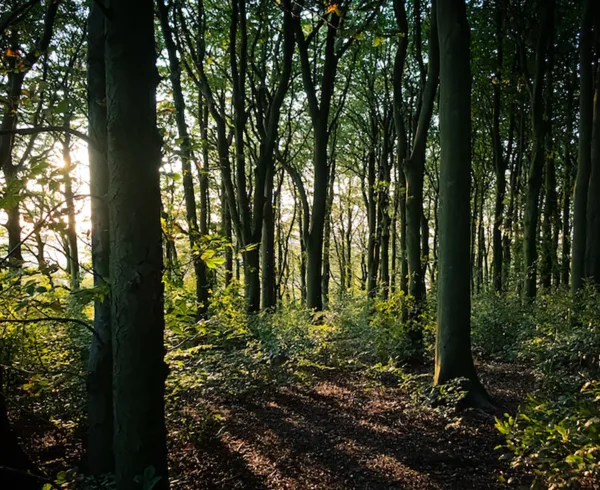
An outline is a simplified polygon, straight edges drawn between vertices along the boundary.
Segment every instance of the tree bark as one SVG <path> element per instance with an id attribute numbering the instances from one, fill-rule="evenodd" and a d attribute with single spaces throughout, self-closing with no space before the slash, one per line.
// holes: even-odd
<path id="1" fill-rule="evenodd" d="M 585 0 L 582 14 L 580 40 L 580 86 L 579 107 L 580 113 L 579 122 L 578 162 L 574 193 L 573 235 L 572 252 L 571 279 L 571 291 L 573 295 L 577 294 L 583 286 L 585 274 L 586 239 L 588 189 L 591 171 L 591 146 L 593 127 L 593 71 L 592 56 L 593 43 L 592 32 L 594 4 L 593 0 Z"/>
<path id="2" fill-rule="evenodd" d="M 97 476 L 114 472 L 113 441 L 112 355 L 110 296 L 108 292 L 109 264 L 110 250 L 108 196 L 107 133 L 105 70 L 105 32 L 104 14 L 97 2 L 91 2 L 87 28 L 88 32 L 88 119 L 89 136 L 97 142 L 95 146 L 88 145 L 90 177 L 92 262 L 95 288 L 106 290 L 106 294 L 94 300 L 94 330 L 98 333 L 92 337 L 88 361 L 87 388 L 87 406 L 88 424 L 87 447 L 87 466 L 90 473 Z"/>
<path id="3" fill-rule="evenodd" d="M 600 292 L 600 68 L 597 68 L 594 96 L 593 121 L 593 128 L 591 146 L 590 176 L 588 192 L 587 213 L 587 222 L 586 227 L 587 233 L 585 263 L 585 275 L 595 287 Z M 597 39 L 600 40 L 600 36 L 597 32 Z M 596 27 L 600 27 L 600 22 L 598 22 Z"/>
<path id="4" fill-rule="evenodd" d="M 6 191 L 13 198 L 5 210 L 7 217 L 6 227 L 8 234 L 8 250 L 9 266 L 20 268 L 23 262 L 19 203 L 23 185 L 18 175 L 19 167 L 13 163 L 12 154 L 16 127 L 23 82 L 27 73 L 31 70 L 42 54 L 47 51 L 53 35 L 54 23 L 60 2 L 54 1 L 47 5 L 44 16 L 42 32 L 33 49 L 20 60 L 21 67 L 17 69 L 17 57 L 8 57 L 7 84 L 8 90 L 5 108 L 0 126 L 0 144 L 0 167 L 4 173 L 6 184 Z M 12 47 L 14 51 L 18 51 L 16 35 Z"/>
<path id="5" fill-rule="evenodd" d="M 164 362 L 164 324 L 161 233 L 161 204 L 159 169 L 161 162 L 160 138 L 156 120 L 156 89 L 159 79 L 156 64 L 153 1 L 120 0 L 110 2 L 110 16 L 106 18 L 106 76 L 110 227 L 110 266 L 113 350 L 114 440 L 115 471 L 118 490 L 132 490 L 140 488 L 135 480 L 151 469 L 160 480 L 152 487 L 156 490 L 169 489 L 164 411 L 164 397 L 167 368 Z"/>
<path id="6" fill-rule="evenodd" d="M 181 164 L 187 228 L 191 257 L 194 269 L 194 274 L 196 301 L 196 317 L 199 318 L 206 313 L 208 291 L 206 286 L 207 266 L 201 258 L 201 236 L 198 223 L 196 200 L 193 180 L 192 165 L 194 159 L 191 140 L 185 118 L 186 107 L 182 89 L 180 65 L 171 27 L 169 23 L 169 10 L 163 0 L 159 0 L 157 4 L 160 23 L 169 61 L 169 71 L 172 88 L 176 122 L 179 138 L 181 142 Z"/>
<path id="7" fill-rule="evenodd" d="M 495 291 L 499 292 L 503 290 L 502 280 L 503 276 L 502 269 L 503 265 L 502 226 L 504 210 L 504 203 L 506 188 L 506 172 L 507 162 L 503 155 L 502 143 L 500 127 L 501 103 L 501 88 L 503 81 L 503 54 L 504 22 L 505 0 L 496 0 L 495 4 L 496 40 L 497 57 L 493 88 L 493 122 L 492 141 L 494 157 L 494 163 L 496 178 L 496 189 L 493 231 L 493 279 Z"/>
<path id="8" fill-rule="evenodd" d="M 465 273 L 469 269 L 470 199 L 471 135 L 471 79 L 469 33 L 464 0 L 444 0 L 438 4 L 437 16 L 440 47 L 440 136 L 441 146 L 439 224 L 440 228 L 438 298 L 438 321 L 435 352 L 435 366 L 434 385 L 440 385 L 457 378 L 467 378 L 470 384 L 468 388 L 472 403 L 477 404 L 488 398 L 476 375 L 471 352 L 470 329 L 470 289 L 469 274 Z"/>
<path id="9" fill-rule="evenodd" d="M 536 67 L 532 89 L 531 109 L 533 132 L 533 156 L 528 175 L 524 224 L 524 256 L 525 278 L 525 296 L 530 299 L 535 298 L 537 289 L 537 258 L 539 207 L 539 201 L 543 171 L 545 163 L 545 137 L 546 131 L 544 119 L 544 105 L 543 101 L 544 79 L 547 68 L 546 58 L 552 37 L 554 26 L 554 16 L 555 0 L 549 0 L 541 4 L 541 22 L 536 49 Z"/>
<path id="10" fill-rule="evenodd" d="M 437 29 L 437 14 L 436 1 L 433 1 L 431 12 L 431 23 L 429 39 L 429 70 L 425 84 L 423 88 L 416 132 L 411 156 L 406 161 L 404 167 L 407 189 L 406 193 L 407 243 L 409 282 L 409 294 L 415 298 L 417 307 L 415 317 L 425 297 L 425 279 L 423 272 L 421 241 L 421 226 L 423 211 L 423 188 L 425 165 L 427 137 L 432 115 L 439 79 L 439 49 Z"/>

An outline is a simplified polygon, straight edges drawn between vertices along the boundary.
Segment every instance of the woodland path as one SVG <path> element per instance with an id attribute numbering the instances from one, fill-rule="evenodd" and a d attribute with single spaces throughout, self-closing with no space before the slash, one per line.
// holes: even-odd
<path id="1" fill-rule="evenodd" d="M 494 448 L 503 441 L 494 427 L 494 416 L 476 411 L 465 412 L 455 417 L 430 408 L 415 399 L 414 388 L 385 375 L 375 380 L 360 374 L 334 370 L 310 369 L 308 378 L 316 378 L 311 384 L 295 383 L 238 398 L 208 397 L 198 407 L 189 406 L 188 410 L 210 411 L 219 415 L 214 427 L 200 441 L 184 443 L 175 436 L 171 440 L 172 488 L 177 490 L 202 489 L 452 489 L 459 490 L 508 488 L 499 479 L 499 475 L 517 482 L 521 479 L 500 457 L 501 452 Z M 523 366 L 494 362 L 478 364 L 480 376 L 494 398 L 500 414 L 514 411 L 532 388 L 533 380 Z"/>

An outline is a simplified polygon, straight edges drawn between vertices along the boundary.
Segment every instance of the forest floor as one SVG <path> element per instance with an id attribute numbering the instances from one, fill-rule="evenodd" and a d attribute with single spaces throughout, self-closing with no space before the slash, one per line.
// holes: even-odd
<path id="1" fill-rule="evenodd" d="M 227 395 L 222 392 L 181 392 L 169 406 L 168 423 L 172 490 L 224 489 L 345 489 L 497 489 L 525 483 L 525 476 L 510 468 L 496 447 L 504 441 L 495 428 L 495 416 L 513 412 L 533 389 L 533 377 L 525 365 L 485 360 L 478 363 L 479 374 L 499 409 L 495 415 L 471 409 L 459 413 L 431 407 L 427 400 L 431 365 L 401 376 L 383 371 L 376 372 L 309 366 L 296 368 L 293 376 L 286 381 Z M 82 429 L 73 421 L 71 428 L 42 423 L 29 414 L 23 413 L 12 421 L 26 451 L 48 476 L 78 464 L 82 456 Z"/>
<path id="2" fill-rule="evenodd" d="M 213 413 L 213 423 L 205 427 L 201 438 L 189 438 L 182 427 L 172 428 L 170 453 L 172 460 L 172 488 L 179 490 L 212 488 L 217 489 L 483 489 L 507 488 L 507 483 L 523 483 L 523 478 L 499 458 L 503 453 L 495 448 L 503 442 L 495 427 L 494 415 L 472 410 L 456 414 L 430 407 L 421 396 L 416 396 L 413 383 L 398 382 L 396 376 L 369 376 L 359 372 L 314 367 L 305 369 L 307 382 L 294 382 L 261 391 L 250 392 L 241 397 L 207 396 L 201 401 L 188 399 L 184 408 L 192 413 Z M 533 388 L 533 378 L 525 366 L 491 361 L 478 364 L 480 377 L 494 399 L 500 417 L 504 412 L 514 413 L 518 405 Z M 416 373 L 416 377 L 428 382 L 430 375 Z"/>

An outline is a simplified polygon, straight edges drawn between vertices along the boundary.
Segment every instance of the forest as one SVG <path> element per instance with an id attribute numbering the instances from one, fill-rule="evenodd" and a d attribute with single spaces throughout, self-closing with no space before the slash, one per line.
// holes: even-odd
<path id="1" fill-rule="evenodd" d="M 0 490 L 380 489 L 600 489 L 600 2 L 587 0 L 1 0 L 0 15 Z"/>

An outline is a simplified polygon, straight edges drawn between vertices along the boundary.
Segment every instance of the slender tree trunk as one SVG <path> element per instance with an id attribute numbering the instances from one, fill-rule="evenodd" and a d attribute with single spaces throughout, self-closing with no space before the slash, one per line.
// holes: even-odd
<path id="1" fill-rule="evenodd" d="M 422 288 L 423 286 L 423 297 L 427 296 L 426 295 L 426 276 L 429 265 L 429 260 L 430 250 L 429 239 L 430 237 L 429 222 L 423 210 L 421 221 L 421 245 L 422 255 L 421 259 L 422 263 L 422 277 L 424 278 Z"/>
<path id="2" fill-rule="evenodd" d="M 200 240 L 209 234 L 210 217 L 209 176 L 209 161 L 208 128 L 209 112 L 207 104 L 203 102 L 203 97 L 199 95 L 199 105 L 198 112 L 200 123 L 200 131 L 202 151 L 202 164 L 198 166 L 198 170 L 200 197 L 200 209 L 199 226 Z M 199 301 L 198 313 L 203 316 L 206 316 L 210 301 L 210 292 L 214 281 L 214 277 L 205 267 L 197 269 L 197 285 L 199 289 L 198 301 Z"/>
<path id="3" fill-rule="evenodd" d="M 519 133 L 517 145 L 517 149 L 512 166 L 510 181 L 510 195 L 505 224 L 505 230 L 503 240 L 503 273 L 504 277 L 502 282 L 505 290 L 509 283 L 510 274 L 512 259 L 512 243 L 514 234 L 513 231 L 514 224 L 517 220 L 516 214 L 518 207 L 519 186 L 523 155 L 523 151 L 525 144 L 525 122 L 524 109 L 520 105 L 519 128 Z"/>
<path id="4" fill-rule="evenodd" d="M 465 273 L 469 267 L 469 229 L 471 138 L 471 81 L 469 31 L 464 0 L 445 0 L 439 2 L 437 16 L 440 45 L 440 131 L 441 153 L 440 176 L 440 256 L 438 290 L 438 322 L 435 353 L 435 368 L 434 385 L 440 385 L 457 378 L 467 378 L 470 384 L 467 388 L 473 404 L 480 404 L 487 400 L 487 395 L 479 381 L 472 360 L 470 336 L 470 290 L 469 275 Z"/>
<path id="5" fill-rule="evenodd" d="M 265 203 L 265 207 L 263 219 L 261 248 L 262 270 L 261 278 L 262 282 L 261 286 L 262 304 L 263 309 L 275 308 L 277 302 L 276 285 L 275 252 L 275 216 L 273 198 L 273 187 L 269 185 Z"/>
<path id="6" fill-rule="evenodd" d="M 477 176 L 474 174 L 474 183 L 473 202 L 470 227 L 470 277 L 470 283 L 471 291 L 476 291 L 476 286 L 477 266 L 476 261 L 477 229 L 478 231 L 479 191 L 480 187 L 477 180 Z"/>
<path id="7" fill-rule="evenodd" d="M 367 293 L 370 298 L 374 298 L 377 293 L 378 246 L 379 238 L 379 232 L 376 193 L 375 187 L 377 178 L 376 173 L 376 166 L 375 147 L 376 145 L 375 122 L 371 121 L 371 140 L 370 147 L 367 159 L 367 166 L 366 170 L 367 176 L 367 207 L 368 229 L 367 262 Z"/>
<path id="8" fill-rule="evenodd" d="M 21 231 L 19 203 L 21 198 L 23 184 L 18 175 L 18 169 L 13 162 L 12 155 L 14 140 L 14 134 L 0 135 L 0 165 L 4 174 L 6 186 L 6 193 L 12 197 L 5 206 L 5 211 L 7 215 L 6 228 L 8 235 L 8 245 L 9 267 L 21 268 L 23 260 L 21 245 Z M 16 66 L 10 71 L 10 64 L 14 65 L 14 58 L 9 58 L 8 91 L 7 104 L 0 127 L 1 131 L 11 131 L 16 128 L 18 107 L 25 73 L 14 73 Z"/>
<path id="9" fill-rule="evenodd" d="M 154 16 L 153 1 L 120 0 L 110 2 L 110 16 L 106 18 L 106 83 L 110 226 L 110 269 L 112 312 L 113 358 L 114 449 L 117 490 L 134 490 L 140 487 L 135 480 L 151 467 L 159 479 L 153 490 L 169 489 L 164 411 L 164 397 L 167 368 L 164 362 L 164 324 L 161 235 L 161 204 L 159 169 L 161 162 L 160 138 L 156 121 L 156 89 L 159 80 L 154 43 Z"/>
<path id="10" fill-rule="evenodd" d="M 502 276 L 503 257 L 502 236 L 502 226 L 504 210 L 504 203 L 506 188 L 506 160 L 503 155 L 500 126 L 502 73 L 503 63 L 503 45 L 505 0 L 496 0 L 495 5 L 497 54 L 495 79 L 493 87 L 493 125 L 492 138 L 496 179 L 496 189 L 493 231 L 493 279 L 495 291 L 499 292 L 503 291 Z"/>
<path id="11" fill-rule="evenodd" d="M 476 264 L 477 262 L 476 271 L 476 293 L 481 294 L 484 285 L 485 239 L 484 215 L 483 210 L 485 200 L 485 196 L 483 194 L 486 184 L 484 176 L 481 180 L 481 188 L 479 192 L 479 202 L 474 204 L 479 208 L 478 212 L 477 229 L 477 244 L 476 251 L 477 249 L 476 257 L 477 255 Z"/>
<path id="12" fill-rule="evenodd" d="M 68 254 L 67 258 L 69 265 L 71 292 L 75 292 L 79 289 L 81 279 L 80 275 L 79 252 L 77 237 L 77 229 L 75 213 L 75 205 L 71 174 L 73 167 L 70 148 L 71 139 L 69 132 L 64 135 L 63 150 L 64 176 L 65 192 L 64 193 L 67 212 L 67 224 L 66 233 L 68 248 Z M 65 127 L 70 127 L 70 116 L 65 117 Z"/>
<path id="13" fill-rule="evenodd" d="M 553 70 L 554 49 L 550 45 L 547 64 L 545 123 L 545 152 L 546 156 L 544 178 L 544 189 L 545 193 L 544 200 L 544 213 L 542 225 L 542 256 L 540 262 L 540 284 L 547 290 L 551 288 L 553 273 L 558 270 L 557 265 L 557 252 L 554 246 L 554 240 L 558 210 L 556 187 L 556 171 L 554 157 L 554 144 L 552 136 Z"/>
<path id="14" fill-rule="evenodd" d="M 108 191 L 109 183 L 106 149 L 107 149 L 107 127 L 104 47 L 105 39 L 105 23 L 104 14 L 97 2 L 91 2 L 87 28 L 88 32 L 88 93 L 89 135 L 97 144 L 88 148 L 90 177 L 92 261 L 95 287 L 108 290 L 110 246 L 109 229 Z M 96 476 L 114 472 L 113 443 L 112 353 L 110 294 L 105 294 L 94 301 L 94 328 L 97 334 L 92 337 L 88 363 L 87 389 L 88 431 L 87 450 L 87 464 L 89 472 Z"/>
<path id="15" fill-rule="evenodd" d="M 322 296 L 323 305 L 326 309 L 328 305 L 329 299 L 329 287 L 331 270 L 330 269 L 331 230 L 331 217 L 334 193 L 335 169 L 335 159 L 330 163 L 331 170 L 327 200 L 327 212 L 324 230 L 323 264 L 322 283 Z"/>
<path id="16" fill-rule="evenodd" d="M 303 211 L 301 208 L 298 213 L 299 240 L 300 242 L 300 254 L 299 258 L 300 266 L 300 285 L 301 299 L 304 304 L 306 304 L 307 291 L 306 278 L 307 269 L 306 260 L 306 249 L 305 236 L 303 232 Z M 297 202 L 296 198 L 294 202 Z"/>
<path id="17" fill-rule="evenodd" d="M 181 82 L 181 70 L 172 30 L 169 21 L 169 11 L 164 0 L 159 0 L 157 4 L 160 23 L 169 61 L 169 71 L 171 84 L 173 91 L 173 97 L 176 123 L 180 140 L 182 173 L 182 177 L 188 234 L 191 256 L 194 269 L 194 274 L 196 298 L 196 318 L 202 316 L 206 310 L 206 285 L 204 284 L 207 272 L 207 268 L 201 257 L 200 233 L 197 216 L 196 199 L 192 171 L 192 163 L 194 159 L 191 141 L 185 117 L 186 107 Z"/>
<path id="18" fill-rule="evenodd" d="M 571 289 L 573 296 L 582 288 L 585 275 L 586 236 L 587 216 L 588 190 L 591 171 L 591 146 L 593 127 L 593 71 L 592 55 L 593 45 L 592 32 L 594 0 L 585 0 L 582 14 L 580 40 L 580 88 L 579 105 L 580 111 L 579 124 L 578 162 L 574 193 L 573 240 L 572 246 Z"/>
<path id="19" fill-rule="evenodd" d="M 423 188 L 426 154 L 427 137 L 434 105 L 439 79 L 439 49 L 437 32 L 436 9 L 436 2 L 432 2 L 431 23 L 429 42 L 429 71 L 426 82 L 423 88 L 412 154 L 405 164 L 404 171 L 406 178 L 407 191 L 406 204 L 407 228 L 407 245 L 409 280 L 409 293 L 415 298 L 417 306 L 415 316 L 419 312 L 421 304 L 425 298 L 425 278 L 423 274 L 421 239 L 421 228 L 423 212 Z"/>
<path id="20" fill-rule="evenodd" d="M 589 180 L 587 210 L 587 221 L 586 225 L 587 233 L 585 263 L 585 275 L 600 292 L 600 66 L 596 71 L 595 83 L 593 117 L 593 126 L 591 146 L 590 178 Z M 600 34 L 597 33 L 597 39 L 600 40 Z M 600 21 L 597 26 L 600 27 Z"/>
<path id="21" fill-rule="evenodd" d="M 380 269 L 380 285 L 382 297 L 386 300 L 388 297 L 390 284 L 389 261 L 390 225 L 389 194 L 391 187 L 391 165 L 389 160 L 390 146 L 390 139 L 391 125 L 387 123 L 388 118 L 384 116 L 384 132 L 382 154 L 380 158 L 381 162 L 382 191 L 380 192 L 379 201 L 381 221 Z"/>
<path id="22" fill-rule="evenodd" d="M 569 287 L 570 271 L 571 237 L 570 215 L 572 186 L 573 185 L 572 170 L 571 140 L 573 137 L 574 106 L 575 100 L 574 94 L 576 82 L 576 72 L 573 68 L 573 74 L 572 81 L 569 85 L 568 92 L 566 135 L 563 145 L 563 156 L 564 160 L 563 171 L 562 202 L 562 247 L 560 271 L 560 281 L 563 286 Z"/>
<path id="23" fill-rule="evenodd" d="M 549 0 L 541 5 L 541 25 L 536 50 L 536 67 L 532 90 L 532 99 L 531 106 L 533 133 L 533 155 L 527 182 L 526 203 L 524 221 L 524 256 L 525 278 L 525 294 L 527 298 L 532 299 L 536 297 L 537 283 L 537 257 L 539 210 L 539 202 L 543 171 L 545 163 L 545 129 L 543 96 L 544 86 L 544 79 L 547 69 L 546 59 L 551 42 L 554 25 L 554 16 L 555 0 Z"/>
<path id="24" fill-rule="evenodd" d="M 352 290 L 354 272 L 353 274 L 352 257 L 352 247 L 353 225 L 353 208 L 351 198 L 352 200 L 352 191 L 351 180 L 348 191 L 347 212 L 346 232 L 344 237 L 346 253 L 345 263 L 346 267 L 346 278 L 345 289 L 350 293 Z"/>

